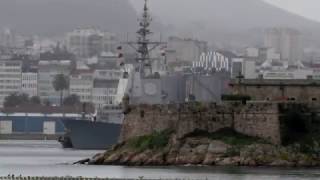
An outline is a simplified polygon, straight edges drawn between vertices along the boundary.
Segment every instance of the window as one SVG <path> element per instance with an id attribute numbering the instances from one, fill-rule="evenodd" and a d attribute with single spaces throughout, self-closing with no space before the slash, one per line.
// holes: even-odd
<path id="1" fill-rule="evenodd" d="M 289 97 L 289 101 L 296 101 L 296 98 L 295 97 L 291 97 L 290 99 Z"/>

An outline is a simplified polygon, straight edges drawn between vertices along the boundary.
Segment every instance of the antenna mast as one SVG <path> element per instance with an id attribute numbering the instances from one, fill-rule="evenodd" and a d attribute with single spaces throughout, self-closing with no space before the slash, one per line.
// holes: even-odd
<path id="1" fill-rule="evenodd" d="M 152 69 L 152 60 L 150 57 L 150 52 L 162 44 L 166 44 L 161 42 L 154 42 L 150 41 L 149 36 L 153 33 L 150 29 L 150 24 L 151 26 L 152 19 L 149 13 L 148 2 L 148 0 L 145 0 L 144 7 L 141 20 L 140 18 L 139 21 L 139 28 L 137 32 L 137 41 L 135 42 L 128 42 L 129 45 L 135 49 L 138 55 L 136 59 L 139 65 L 139 71 L 143 77 L 153 74 Z"/>

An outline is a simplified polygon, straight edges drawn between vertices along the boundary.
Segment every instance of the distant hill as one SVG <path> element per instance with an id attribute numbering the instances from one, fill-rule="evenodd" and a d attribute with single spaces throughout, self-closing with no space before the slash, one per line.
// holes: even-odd
<path id="1" fill-rule="evenodd" d="M 307 34 L 320 37 L 320 23 L 283 10 L 267 3 L 262 0 L 150 0 L 152 13 L 164 23 L 162 24 L 172 25 L 179 29 L 176 30 L 190 36 L 216 40 L 218 39 L 225 40 L 238 33 L 249 33 L 242 37 L 247 38 L 253 35 L 253 31 L 258 34 L 261 29 L 268 27 L 274 27 L 279 26 L 296 28 Z M 139 9 L 141 1 L 139 0 L 131 0 L 135 7 Z"/>
<path id="2" fill-rule="evenodd" d="M 115 32 L 130 32 L 135 30 L 137 25 L 136 24 L 137 16 L 136 12 L 128 0 L 0 0 L 0 28 L 9 27 L 14 29 L 19 32 L 30 34 L 53 35 L 61 35 L 61 34 L 79 27 L 99 27 L 99 28 Z"/>

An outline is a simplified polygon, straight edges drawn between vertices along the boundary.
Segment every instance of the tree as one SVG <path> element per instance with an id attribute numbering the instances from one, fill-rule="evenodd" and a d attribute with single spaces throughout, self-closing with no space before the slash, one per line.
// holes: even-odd
<path id="1" fill-rule="evenodd" d="M 75 106 L 81 104 L 80 99 L 81 98 L 77 95 L 73 94 L 69 96 L 64 99 L 63 104 L 63 105 L 68 106 Z"/>
<path id="2" fill-rule="evenodd" d="M 18 107 L 25 104 L 29 103 L 29 98 L 27 94 L 22 94 L 14 93 L 6 97 L 4 103 L 4 107 L 8 108 L 9 107 Z"/>
<path id="3" fill-rule="evenodd" d="M 29 101 L 30 101 L 31 104 L 36 105 L 40 105 L 41 104 L 41 100 L 39 96 L 35 96 L 31 97 Z"/>
<path id="4" fill-rule="evenodd" d="M 47 99 L 46 98 L 43 102 L 43 105 L 49 107 L 51 106 L 51 102 Z"/>
<path id="5" fill-rule="evenodd" d="M 69 84 L 68 79 L 65 75 L 61 74 L 57 74 L 54 79 L 53 82 L 53 86 L 56 91 L 60 91 L 60 106 L 62 105 L 63 101 L 63 91 L 68 89 L 69 88 Z"/>

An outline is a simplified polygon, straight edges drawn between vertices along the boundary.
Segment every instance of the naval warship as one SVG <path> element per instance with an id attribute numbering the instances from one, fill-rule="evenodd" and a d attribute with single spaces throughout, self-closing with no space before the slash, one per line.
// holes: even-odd
<path id="1" fill-rule="evenodd" d="M 127 42 L 127 44 L 133 47 L 137 52 L 136 62 L 133 68 L 129 68 L 124 62 L 120 62 L 121 69 L 123 73 L 123 77 L 119 80 L 118 89 L 116 100 L 120 104 L 115 107 L 108 107 L 103 109 L 104 116 L 84 116 L 80 119 L 62 119 L 65 129 L 65 135 L 59 139 L 64 148 L 87 149 L 105 149 L 117 143 L 119 138 L 124 114 L 121 108 L 119 108 L 123 97 L 127 94 L 130 98 L 132 103 L 136 103 L 157 104 L 162 103 L 165 98 L 162 91 L 159 91 L 162 85 L 168 83 L 165 81 L 172 81 L 171 78 L 160 78 L 160 73 L 154 73 L 151 66 L 152 61 L 150 57 L 150 52 L 162 44 L 162 42 L 154 42 L 149 40 L 149 35 L 153 33 L 149 28 L 152 20 L 148 11 L 147 0 L 145 2 L 142 17 L 139 21 L 139 29 L 137 32 L 138 37 L 136 42 Z M 176 87 L 178 90 L 178 85 L 173 82 L 171 83 L 177 86 L 171 87 L 169 91 L 173 91 Z M 122 53 L 118 58 L 123 58 Z M 169 93 L 166 97 L 170 95 Z"/>
<path id="2" fill-rule="evenodd" d="M 220 94 L 227 92 L 221 84 L 226 84 L 227 77 L 218 73 L 214 75 L 210 74 L 201 75 L 192 73 L 168 73 L 167 64 L 165 58 L 152 58 L 150 52 L 161 46 L 166 46 L 166 43 L 159 41 L 156 42 L 149 39 L 152 33 L 150 29 L 152 19 L 148 11 L 147 0 L 145 2 L 142 17 L 139 21 L 139 28 L 137 32 L 137 41 L 131 42 L 127 42 L 128 45 L 135 49 L 137 55 L 135 64 L 130 68 L 123 62 L 119 63 L 123 73 L 123 77 L 119 81 L 116 100 L 121 105 L 123 97 L 129 98 L 129 103 L 134 105 L 141 104 L 178 104 L 183 103 L 190 99 L 194 100 L 216 102 L 220 101 Z M 82 119 L 63 119 L 62 121 L 66 129 L 66 135 L 61 139 L 61 143 L 66 147 L 72 147 L 78 149 L 105 149 L 117 143 L 119 138 L 124 114 L 120 108 L 110 109 L 106 110 L 105 114 L 107 114 L 108 118 L 101 117 L 94 120 Z M 155 68 L 154 63 L 156 60 L 161 65 Z M 189 97 L 200 97 L 199 99 Z M 124 57 L 122 55 L 118 57 Z"/>

